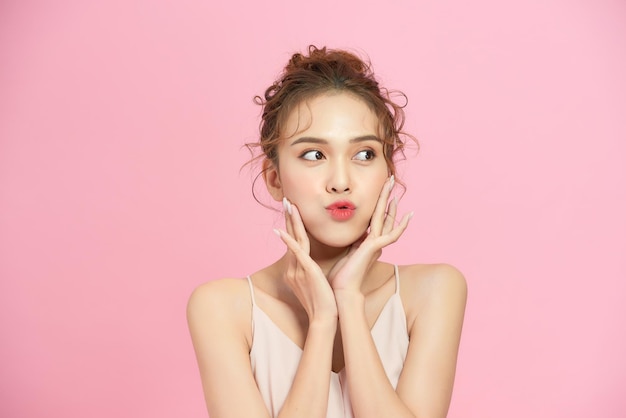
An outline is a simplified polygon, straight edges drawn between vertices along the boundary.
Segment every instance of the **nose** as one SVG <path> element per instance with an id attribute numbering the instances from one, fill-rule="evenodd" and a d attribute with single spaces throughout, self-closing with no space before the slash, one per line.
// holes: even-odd
<path id="1" fill-rule="evenodd" d="M 350 191 L 350 175 L 348 167 L 343 163 L 337 162 L 333 165 L 329 175 L 327 185 L 327 192 L 332 193 L 346 193 Z"/>

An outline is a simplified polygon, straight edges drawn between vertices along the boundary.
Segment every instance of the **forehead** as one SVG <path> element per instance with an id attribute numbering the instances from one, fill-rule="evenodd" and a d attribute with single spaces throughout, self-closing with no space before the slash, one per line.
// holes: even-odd
<path id="1" fill-rule="evenodd" d="M 300 102 L 292 112 L 286 118 L 282 134 L 284 138 L 290 138 L 305 133 L 322 137 L 347 136 L 378 135 L 379 121 L 372 109 L 361 99 L 354 95 L 343 92 L 338 93 L 326 93 Z"/>

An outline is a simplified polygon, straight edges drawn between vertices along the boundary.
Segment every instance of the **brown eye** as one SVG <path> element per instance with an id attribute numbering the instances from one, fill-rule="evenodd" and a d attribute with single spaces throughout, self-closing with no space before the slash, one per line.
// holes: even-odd
<path id="1" fill-rule="evenodd" d="M 364 150 L 359 152 L 355 155 L 355 159 L 359 160 L 364 161 L 372 160 L 375 156 L 375 155 L 374 151 L 370 150 Z"/>
<path id="2" fill-rule="evenodd" d="M 321 160 L 325 157 L 324 156 L 322 152 L 318 150 L 310 150 L 301 155 L 301 158 L 311 161 Z"/>

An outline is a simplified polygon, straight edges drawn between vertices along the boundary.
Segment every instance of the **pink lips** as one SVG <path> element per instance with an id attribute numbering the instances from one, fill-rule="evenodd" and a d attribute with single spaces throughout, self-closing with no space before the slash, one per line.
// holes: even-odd
<path id="1" fill-rule="evenodd" d="M 333 219 L 339 221 L 345 221 L 350 219 L 354 215 L 356 207 L 352 202 L 348 201 L 338 201 L 326 207 L 326 209 L 330 214 Z"/>

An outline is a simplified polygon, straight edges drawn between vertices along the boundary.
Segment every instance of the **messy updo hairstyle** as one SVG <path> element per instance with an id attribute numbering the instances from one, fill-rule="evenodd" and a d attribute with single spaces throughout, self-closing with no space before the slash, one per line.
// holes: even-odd
<path id="1" fill-rule="evenodd" d="M 255 158 L 266 158 L 278 168 L 278 148 L 285 135 L 283 128 L 290 114 L 302 102 L 326 93 L 348 93 L 363 101 L 375 114 L 379 122 L 379 137 L 383 144 L 383 152 L 390 174 L 395 174 L 395 158 L 399 155 L 404 157 L 405 137 L 417 143 L 414 137 L 403 132 L 405 117 L 403 109 L 407 101 L 406 96 L 400 92 L 391 92 L 380 86 L 376 79 L 369 62 L 350 52 L 343 50 L 321 48 L 311 45 L 308 49 L 308 55 L 294 53 L 283 71 L 275 82 L 266 89 L 263 97 L 256 96 L 254 102 L 262 107 L 259 142 L 246 145 L 252 152 L 259 147 L 263 153 Z M 391 99 L 392 94 L 403 98 L 403 104 L 397 104 Z"/>

